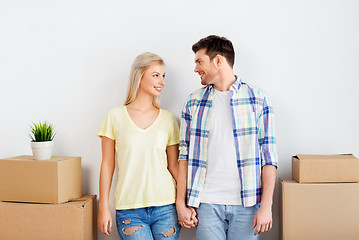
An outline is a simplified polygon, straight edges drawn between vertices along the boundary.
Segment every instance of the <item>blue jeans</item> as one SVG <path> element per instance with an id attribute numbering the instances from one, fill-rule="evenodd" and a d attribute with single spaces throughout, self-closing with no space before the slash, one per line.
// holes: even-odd
<path id="1" fill-rule="evenodd" d="M 178 239 L 180 231 L 180 225 L 178 224 L 176 208 L 174 204 L 168 205 L 124 210 L 116 210 L 116 219 L 117 229 L 121 239 L 124 240 L 156 240 L 160 239 L 173 240 Z"/>
<path id="2" fill-rule="evenodd" d="M 259 235 L 254 236 L 255 229 L 252 228 L 253 224 L 254 217 L 259 207 L 259 204 L 257 204 L 252 207 L 244 207 L 240 205 L 227 205 L 215 204 L 201 203 L 197 211 L 197 215 L 199 223 L 196 228 L 196 240 L 201 240 L 259 240 Z"/>

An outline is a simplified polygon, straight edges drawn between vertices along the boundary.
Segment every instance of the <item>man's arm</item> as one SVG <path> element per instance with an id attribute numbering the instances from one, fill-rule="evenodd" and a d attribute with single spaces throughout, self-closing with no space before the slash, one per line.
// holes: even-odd
<path id="1" fill-rule="evenodd" d="M 184 106 L 181 114 L 180 137 L 180 144 L 179 165 L 177 187 L 177 193 L 176 206 L 179 224 L 187 228 L 195 227 L 198 221 L 196 217 L 196 213 L 194 209 L 186 205 L 187 186 L 188 168 L 188 162 L 190 138 L 190 133 L 191 119 L 192 119 L 188 105 L 189 97 L 186 102 Z"/>
<path id="2" fill-rule="evenodd" d="M 265 165 L 262 169 L 262 195 L 260 207 L 257 212 L 254 218 L 253 225 L 254 229 L 256 226 L 255 235 L 263 233 L 270 230 L 272 227 L 272 211 L 273 195 L 275 186 L 276 176 L 276 166 L 270 165 Z"/>
<path id="3" fill-rule="evenodd" d="M 275 186 L 276 176 L 277 160 L 276 139 L 274 129 L 274 115 L 273 108 L 267 96 L 265 96 L 263 100 L 263 107 L 258 121 L 259 125 L 258 139 L 260 147 L 261 153 L 261 164 L 262 168 L 261 179 L 262 187 L 261 200 L 261 204 L 254 218 L 253 223 L 253 228 L 256 227 L 255 234 L 259 234 L 268 231 L 272 228 L 272 211 L 273 195 Z"/>

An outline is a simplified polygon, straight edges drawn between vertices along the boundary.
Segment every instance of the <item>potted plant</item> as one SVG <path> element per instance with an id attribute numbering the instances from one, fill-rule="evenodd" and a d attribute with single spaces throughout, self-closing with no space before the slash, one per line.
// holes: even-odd
<path id="1" fill-rule="evenodd" d="M 31 141 L 31 146 L 33 154 L 34 159 L 37 160 L 47 160 L 51 159 L 53 146 L 53 141 L 52 141 L 56 134 L 54 130 L 54 126 L 50 123 L 38 121 L 40 122 L 38 124 L 34 123 L 30 124 L 31 130 L 31 134 L 29 134 Z"/>

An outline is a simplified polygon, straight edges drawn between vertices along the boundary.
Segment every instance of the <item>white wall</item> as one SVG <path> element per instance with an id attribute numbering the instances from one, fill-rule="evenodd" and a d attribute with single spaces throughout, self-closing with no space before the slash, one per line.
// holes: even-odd
<path id="1" fill-rule="evenodd" d="M 135 56 L 145 51 L 152 51 L 163 57 L 167 64 L 167 85 L 162 98 L 162 107 L 172 111 L 178 118 L 186 96 L 192 91 L 200 87 L 199 79 L 193 72 L 194 65 L 191 45 L 201 38 L 211 34 L 225 36 L 232 40 L 237 54 L 235 72 L 241 75 L 243 80 L 265 90 L 271 97 L 276 112 L 279 159 L 278 177 L 291 177 L 290 156 L 297 153 L 329 154 L 334 153 L 354 153 L 359 157 L 358 123 L 359 59 L 359 2 L 354 0 L 314 0 L 290 1 L 286 0 L 260 1 L 194 1 L 182 0 L 124 1 L 108 0 L 100 1 L 68 0 L 56 1 L 34 0 L 30 1 L 10 0 L 0 0 L 0 108 L 1 120 L 0 157 L 7 157 L 31 153 L 28 135 L 30 123 L 39 119 L 54 122 L 58 134 L 55 139 L 54 155 L 81 156 L 83 169 L 83 194 L 98 194 L 98 178 L 101 159 L 100 140 L 96 135 L 106 111 L 113 107 L 121 105 L 124 100 L 130 66 Z M 274 224 L 272 232 L 262 235 L 261 240 L 275 240 L 279 238 L 279 185 L 277 185 L 274 206 Z M 181 234 L 181 239 L 195 239 L 194 230 L 184 230 Z M 99 239 L 118 239 L 116 233 L 111 238 L 99 237 Z"/>

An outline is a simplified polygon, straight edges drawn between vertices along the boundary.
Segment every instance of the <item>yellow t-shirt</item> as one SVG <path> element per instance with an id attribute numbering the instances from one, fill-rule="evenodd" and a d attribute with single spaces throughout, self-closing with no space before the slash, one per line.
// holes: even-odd
<path id="1" fill-rule="evenodd" d="M 171 204 L 175 202 L 175 181 L 167 168 L 167 162 L 166 147 L 172 145 L 179 144 L 179 129 L 178 124 L 173 114 L 161 108 L 157 119 L 153 122 L 151 126 L 144 130 L 138 127 L 132 120 L 129 115 L 125 106 L 121 107 L 112 109 L 107 114 L 98 135 L 100 137 L 105 136 L 115 141 L 115 147 L 117 156 L 118 168 L 118 178 L 115 193 L 115 205 L 117 210 L 126 209 L 130 209 Z"/>

